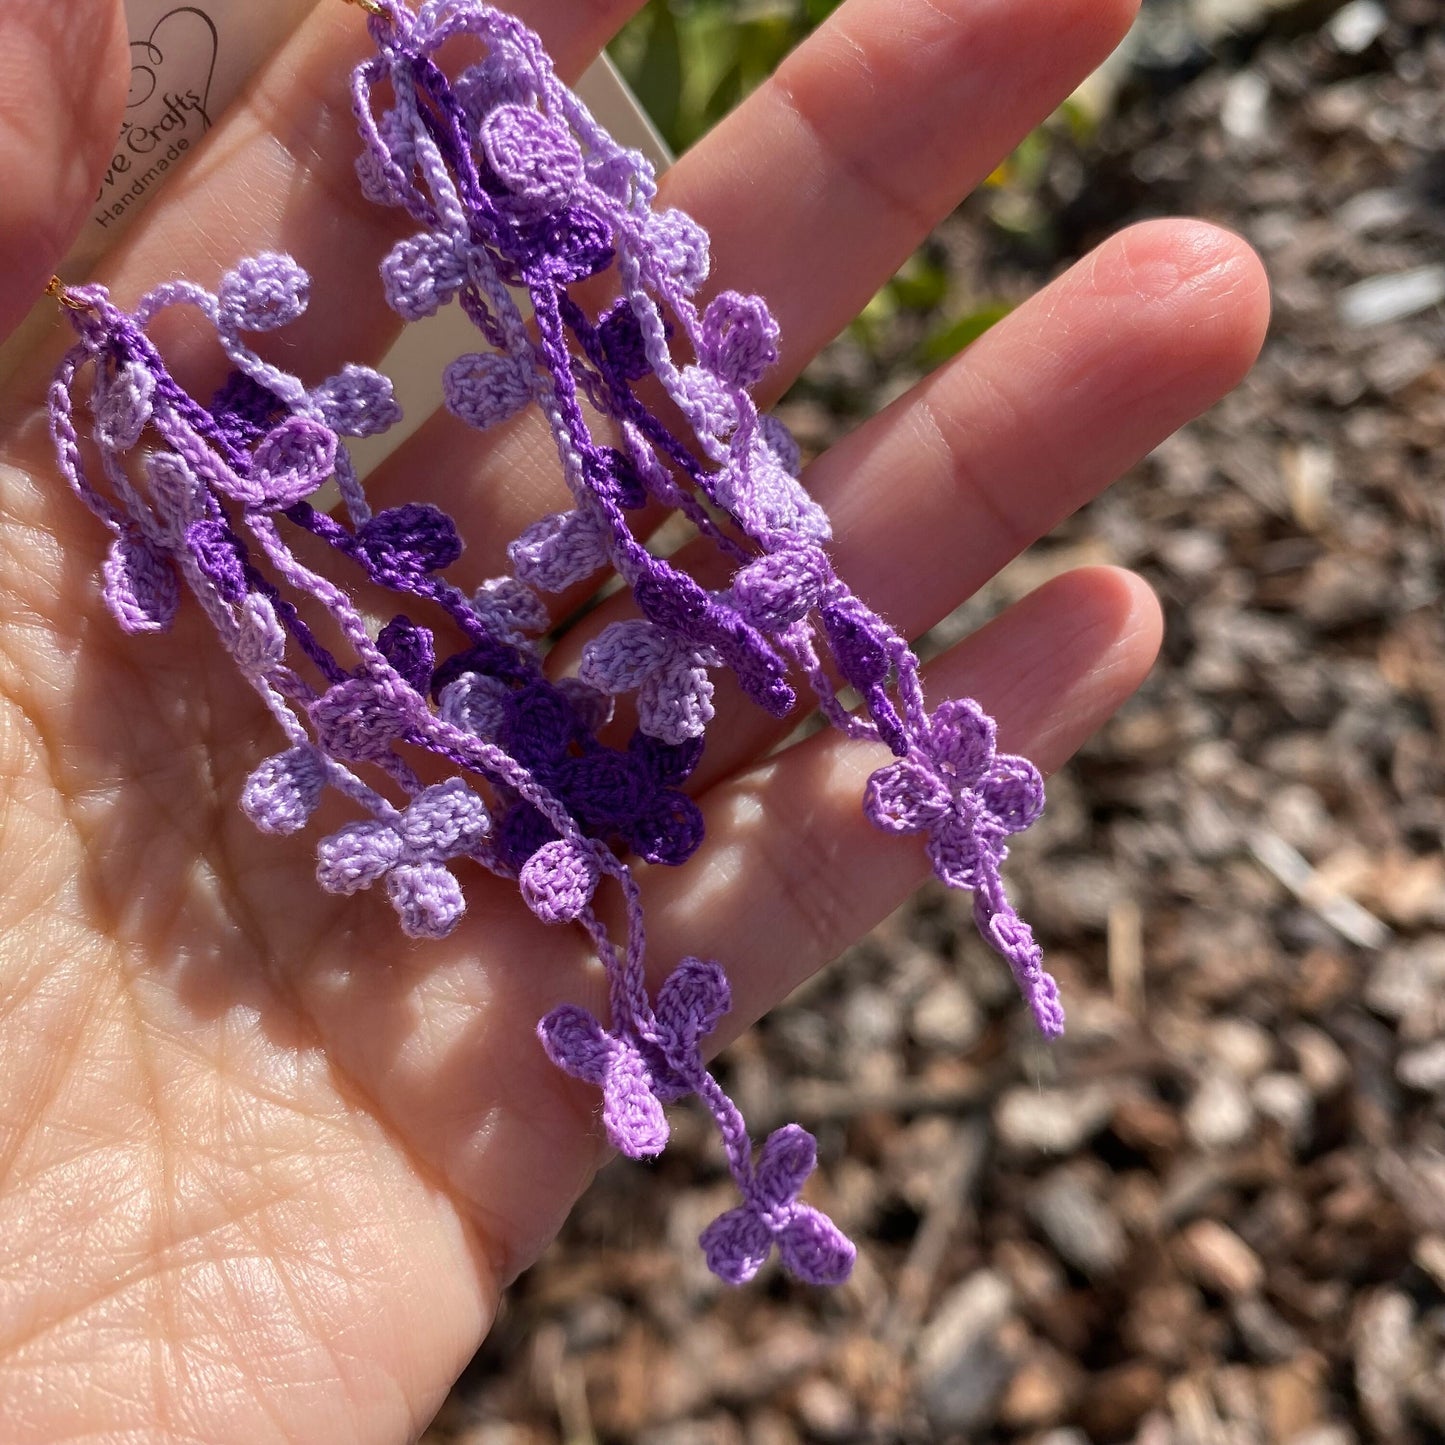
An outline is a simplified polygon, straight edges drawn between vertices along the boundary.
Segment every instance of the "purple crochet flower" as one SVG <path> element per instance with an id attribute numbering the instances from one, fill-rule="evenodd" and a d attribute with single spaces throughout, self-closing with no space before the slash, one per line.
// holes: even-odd
<path id="1" fill-rule="evenodd" d="M 659 1154 L 666 1146 L 669 1130 L 663 1107 L 655 1093 L 651 1073 L 635 1039 L 606 1031 L 592 1014 L 577 1005 L 562 1005 L 543 1018 L 538 1026 L 538 1035 L 550 1061 L 570 1075 L 602 1089 L 602 1123 L 609 1142 L 620 1152 L 634 1159 Z"/>
<path id="2" fill-rule="evenodd" d="M 603 1094 L 603 1126 L 612 1145 L 633 1159 L 658 1154 L 666 1145 L 669 1130 L 662 1105 L 695 1090 L 703 1074 L 699 1045 L 730 1007 L 730 994 L 725 976 L 717 963 L 688 956 L 658 990 L 654 1014 L 657 1042 L 641 1041 L 631 1033 L 606 1031 L 593 1015 L 576 1005 L 561 1005 L 538 1024 L 538 1035 L 552 1063 L 571 1075 L 599 1086 Z"/>
<path id="3" fill-rule="evenodd" d="M 466 909 L 459 884 L 441 862 L 476 851 L 491 829 L 490 819 L 483 802 L 458 777 L 422 790 L 394 821 L 369 820 L 348 825 L 318 845 L 317 880 L 326 891 L 349 895 L 386 877 L 389 897 L 408 936 L 440 938 L 452 931 Z"/>
<path id="4" fill-rule="evenodd" d="M 996 724 L 971 698 L 941 703 L 930 721 L 929 752 L 916 751 L 880 769 L 869 778 L 865 795 L 865 813 L 878 828 L 896 834 L 928 833 L 927 851 L 938 877 L 950 886 L 974 889 L 995 872 L 1006 853 L 1005 838 L 1030 826 L 1043 808 L 1043 781 L 1037 769 L 1024 758 L 995 752 Z"/>
<path id="5" fill-rule="evenodd" d="M 853 1245 L 823 1213 L 796 1198 L 817 1163 L 816 1139 L 799 1125 L 789 1124 L 768 1136 L 753 1172 L 751 1199 L 715 1219 L 699 1236 L 710 1270 L 726 1282 L 737 1286 L 753 1278 L 776 1246 L 783 1266 L 795 1277 L 810 1284 L 837 1285 L 849 1277 L 857 1254 Z"/>

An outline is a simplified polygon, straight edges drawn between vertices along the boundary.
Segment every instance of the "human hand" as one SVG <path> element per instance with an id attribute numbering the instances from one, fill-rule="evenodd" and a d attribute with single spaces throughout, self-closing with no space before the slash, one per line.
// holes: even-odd
<path id="1" fill-rule="evenodd" d="M 96 582 L 105 535 L 58 482 L 40 408 L 48 371 L 39 362 L 0 405 L 0 585 L 8 603 L 0 669 L 0 837 L 9 879 L 1 903 L 0 1417 L 16 1441 L 66 1442 L 88 1434 L 139 1439 L 396 1441 L 418 1432 L 488 1327 L 501 1288 L 543 1248 L 603 1157 L 594 1092 L 555 1071 L 536 1042 L 535 1021 L 559 1000 L 602 1005 L 579 938 L 539 926 L 505 882 L 471 876 L 467 919 L 446 941 L 402 938 L 383 898 L 321 895 L 305 838 L 261 839 L 235 806 L 245 776 L 272 748 L 269 721 L 190 608 L 165 637 L 123 638 L 101 606 Z M 839 574 L 903 630 L 916 635 L 1238 378 L 1260 342 L 1266 303 L 1259 267 L 1239 241 L 1196 223 L 1168 222 L 1119 236 L 813 465 L 806 480 L 833 517 Z M 713 233 L 716 284 L 766 295 L 783 328 L 783 358 L 764 384 L 772 400 L 954 204 L 1103 57 L 1130 20 L 1128 0 L 853 0 L 667 179 L 663 192 Z M 689 867 L 648 872 L 644 885 L 659 972 L 687 951 L 722 959 L 733 981 L 732 1035 L 899 903 L 925 872 L 921 848 L 871 830 L 858 803 L 879 752 L 825 733 L 771 759 L 780 724 L 724 694 L 697 786 L 711 840 Z M 347 73 L 369 48 L 357 13 L 325 3 L 153 207 L 101 278 L 123 302 L 176 273 L 208 280 L 245 253 L 287 249 L 317 273 L 310 312 L 285 334 L 287 367 L 314 377 L 383 355 L 396 329 L 374 275 L 399 223 L 356 193 Z M 0 111 L 0 320 L 15 321 L 56 263 L 112 140 L 126 73 L 118 4 L 77 28 L 78 5 L 10 0 L 0 40 L 32 80 L 25 114 Z M 974 694 L 998 717 L 1003 745 L 1056 768 L 1140 681 L 1157 647 L 1158 610 L 1142 582 L 1107 568 L 1055 580 L 932 665 L 930 695 Z M 545 438 L 519 427 L 495 446 L 439 415 L 369 481 L 378 505 L 420 496 L 454 513 L 471 541 L 457 580 L 475 582 L 502 569 L 504 541 L 562 499 Z M 631 8 L 630 0 L 529 0 L 517 7 L 574 77 Z"/>

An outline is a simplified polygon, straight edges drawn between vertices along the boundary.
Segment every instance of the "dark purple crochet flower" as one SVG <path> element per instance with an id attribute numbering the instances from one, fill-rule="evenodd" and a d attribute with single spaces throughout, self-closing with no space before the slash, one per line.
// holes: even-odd
<path id="1" fill-rule="evenodd" d="M 783 1266 L 795 1277 L 810 1284 L 836 1285 L 849 1278 L 855 1259 L 856 1249 L 826 1215 L 796 1198 L 817 1164 L 816 1140 L 799 1125 L 789 1124 L 771 1134 L 764 1144 L 753 1174 L 751 1199 L 715 1219 L 699 1237 L 710 1269 L 724 1281 L 737 1286 L 753 1278 L 776 1246 Z"/>
<path id="2" fill-rule="evenodd" d="M 938 877 L 951 886 L 973 889 L 997 869 L 1006 852 L 1004 839 L 1031 825 L 1043 808 L 1043 781 L 1037 769 L 1024 758 L 996 752 L 994 722 L 971 698 L 941 703 L 930 721 L 929 752 L 915 751 L 872 774 L 865 793 L 865 813 L 881 830 L 901 834 L 927 832 L 927 851 Z"/>

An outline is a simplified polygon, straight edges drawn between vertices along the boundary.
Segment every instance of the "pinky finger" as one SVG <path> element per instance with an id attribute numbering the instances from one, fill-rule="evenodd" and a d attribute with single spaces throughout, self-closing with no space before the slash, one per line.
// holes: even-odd
<path id="1" fill-rule="evenodd" d="M 726 964 L 735 1001 L 719 1042 L 731 1038 L 901 904 L 928 873 L 921 839 L 885 836 L 866 822 L 860 805 L 865 781 L 890 755 L 882 748 L 827 732 L 714 786 L 702 799 L 710 844 L 705 861 L 679 870 L 653 870 L 646 881 L 651 956 L 665 972 L 682 952 L 708 953 Z M 1045 585 L 931 664 L 924 676 L 930 704 L 951 696 L 975 696 L 998 720 L 1000 748 L 1030 757 L 1046 773 L 1060 767 L 1141 684 L 1157 653 L 1162 632 L 1158 603 L 1145 581 L 1119 568 L 1080 568 Z"/>

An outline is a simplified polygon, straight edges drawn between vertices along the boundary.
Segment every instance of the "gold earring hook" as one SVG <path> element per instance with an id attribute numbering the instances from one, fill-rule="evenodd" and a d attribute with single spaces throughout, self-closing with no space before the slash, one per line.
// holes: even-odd
<path id="1" fill-rule="evenodd" d="M 345 3 L 353 4 L 367 13 L 375 17 L 383 18 L 387 17 L 387 12 L 380 0 L 345 0 Z"/>
<path id="2" fill-rule="evenodd" d="M 78 312 L 90 309 L 89 303 L 74 296 L 67 288 L 58 275 L 52 275 L 45 288 L 45 293 L 67 309 Z"/>

